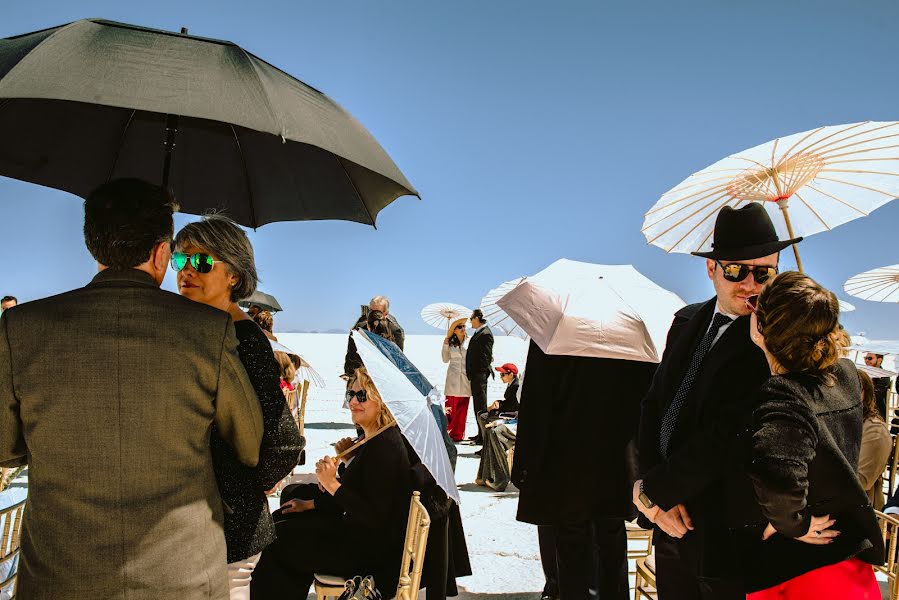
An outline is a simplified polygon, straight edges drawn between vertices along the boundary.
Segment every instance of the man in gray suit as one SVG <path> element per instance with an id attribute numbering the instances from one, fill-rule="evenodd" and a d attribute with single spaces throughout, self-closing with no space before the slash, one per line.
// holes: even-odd
<path id="1" fill-rule="evenodd" d="M 163 189 L 132 178 L 105 183 L 86 199 L 84 230 L 87 247 L 98 262 L 99 272 L 86 287 L 17 307 L 0 318 L 0 467 L 28 464 L 29 496 L 24 517 L 17 597 L 21 600 L 78 599 L 93 600 L 228 599 L 223 513 L 208 445 L 212 424 L 248 466 L 257 464 L 262 430 L 260 405 L 236 352 L 237 341 L 229 314 L 160 289 L 171 255 L 174 203 Z"/>

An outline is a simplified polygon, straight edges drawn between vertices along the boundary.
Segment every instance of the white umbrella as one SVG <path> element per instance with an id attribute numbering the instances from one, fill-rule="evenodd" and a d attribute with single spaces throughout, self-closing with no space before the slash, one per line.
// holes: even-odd
<path id="1" fill-rule="evenodd" d="M 667 335 L 674 313 L 685 305 L 677 295 L 662 288 L 641 274 L 631 265 L 602 265 L 561 259 L 534 276 L 525 278 L 520 284 L 498 301 L 498 305 L 508 313 L 546 354 L 596 357 L 651 362 L 659 362 L 663 353 Z"/>
<path id="2" fill-rule="evenodd" d="M 855 311 L 856 307 L 850 303 L 844 300 L 838 299 L 840 312 L 842 313 Z"/>
<path id="3" fill-rule="evenodd" d="M 866 372 L 869 376 L 873 378 L 886 377 L 893 377 L 898 374 L 895 372 L 880 368 L 863 364 L 855 364 L 856 368 L 860 371 Z"/>
<path id="4" fill-rule="evenodd" d="M 446 332 L 452 322 L 460 318 L 466 318 L 470 316 L 472 311 L 462 305 L 450 303 L 433 303 L 424 307 L 421 312 L 421 317 L 427 324 Z"/>
<path id="5" fill-rule="evenodd" d="M 777 139 L 727 157 L 696 173 L 664 194 L 645 216 L 642 231 L 649 242 L 669 252 L 710 251 L 715 218 L 720 209 L 728 205 L 736 208 L 756 200 L 767 208 L 781 240 L 812 235 L 866 215 L 899 195 L 899 122 L 862 122 L 845 125 L 827 126 Z M 801 260 L 794 244 L 798 269 L 802 270 Z"/>
<path id="6" fill-rule="evenodd" d="M 296 356 L 300 359 L 300 366 L 297 371 L 297 376 L 295 381 L 308 381 L 313 385 L 320 388 L 326 388 L 326 383 L 324 379 L 311 365 L 303 356 L 277 341 L 269 339 L 273 351 L 283 352 L 283 353 Z"/>
<path id="7" fill-rule="evenodd" d="M 899 264 L 875 269 L 858 274 L 846 281 L 843 287 L 847 293 L 865 300 L 881 302 L 899 302 Z"/>
<path id="8" fill-rule="evenodd" d="M 354 330 L 352 334 L 356 347 L 369 375 L 404 436 L 418 455 L 422 463 L 431 473 L 440 487 L 458 504 L 460 500 L 451 464 L 444 443 L 443 434 L 429 406 L 428 392 L 423 392 L 410 380 L 410 376 L 425 380 L 421 374 L 394 344 L 387 342 L 395 354 L 394 359 L 403 362 L 408 375 L 401 370 L 394 361 L 389 358 L 362 332 Z"/>
<path id="9" fill-rule="evenodd" d="M 496 288 L 492 289 L 481 299 L 480 308 L 492 329 L 500 331 L 504 335 L 517 337 L 523 339 L 527 339 L 527 334 L 503 309 L 498 306 L 496 302 L 517 286 L 525 278 L 519 277 L 520 278 L 505 282 Z"/>
<path id="10" fill-rule="evenodd" d="M 877 354 L 890 354 L 899 355 L 899 341 L 895 340 L 870 340 L 861 336 L 852 336 L 850 350 L 854 350 L 866 352 L 871 352 Z"/>

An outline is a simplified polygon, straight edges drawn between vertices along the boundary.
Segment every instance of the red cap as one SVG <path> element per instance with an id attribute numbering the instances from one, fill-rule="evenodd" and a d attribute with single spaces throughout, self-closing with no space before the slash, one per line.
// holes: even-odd
<path id="1" fill-rule="evenodd" d="M 496 367 L 495 370 L 501 373 L 511 373 L 517 376 L 518 372 L 518 369 L 516 365 L 512 363 L 505 363 L 500 367 Z"/>

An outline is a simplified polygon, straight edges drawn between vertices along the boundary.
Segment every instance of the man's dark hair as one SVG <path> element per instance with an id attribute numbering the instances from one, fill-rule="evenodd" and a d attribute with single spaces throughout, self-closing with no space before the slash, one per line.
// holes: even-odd
<path id="1" fill-rule="evenodd" d="M 472 317 L 475 317 L 479 319 L 482 323 L 486 323 L 487 321 L 481 309 L 475 309 L 472 314 Z"/>
<path id="2" fill-rule="evenodd" d="M 161 242 L 172 240 L 174 232 L 173 212 L 177 211 L 177 205 L 167 191 L 160 187 L 136 178 L 125 178 L 111 181 L 103 184 L 90 193 L 84 204 L 84 234 L 87 247 L 97 262 L 109 268 L 122 269 L 137 267 L 148 260 L 154 247 Z"/>
<path id="3" fill-rule="evenodd" d="M 16 302 L 18 305 L 18 301 L 15 296 L 7 295 L 0 299 L 0 303 L 6 303 L 12 301 L 12 302 Z"/>

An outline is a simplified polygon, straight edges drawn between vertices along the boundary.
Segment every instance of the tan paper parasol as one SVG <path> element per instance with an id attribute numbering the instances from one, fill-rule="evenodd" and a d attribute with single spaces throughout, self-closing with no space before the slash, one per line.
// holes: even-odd
<path id="1" fill-rule="evenodd" d="M 453 321 L 460 318 L 466 318 L 470 316 L 472 311 L 461 305 L 450 303 L 434 303 L 426 306 L 422 309 L 421 314 L 422 319 L 428 324 L 445 332 Z"/>
<path id="2" fill-rule="evenodd" d="M 866 215 L 899 195 L 899 122 L 863 122 L 844 125 L 827 126 L 777 139 L 725 158 L 691 176 L 669 191 L 646 213 L 642 231 L 649 242 L 669 252 L 710 251 L 715 218 L 720 209 L 727 205 L 737 208 L 751 202 L 760 202 L 767 208 L 781 240 L 812 235 Z M 797 267 L 802 270 L 801 260 L 794 244 Z"/>

